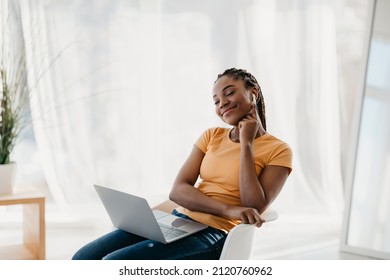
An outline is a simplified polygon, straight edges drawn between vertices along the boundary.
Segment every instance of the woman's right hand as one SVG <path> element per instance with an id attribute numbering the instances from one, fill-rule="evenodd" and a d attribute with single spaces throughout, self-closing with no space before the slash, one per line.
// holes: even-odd
<path id="1" fill-rule="evenodd" d="M 261 217 L 260 213 L 254 208 L 239 206 L 228 206 L 228 208 L 226 212 L 227 217 L 236 219 L 241 220 L 242 223 L 247 224 L 253 224 L 258 227 L 260 227 L 264 221 Z"/>

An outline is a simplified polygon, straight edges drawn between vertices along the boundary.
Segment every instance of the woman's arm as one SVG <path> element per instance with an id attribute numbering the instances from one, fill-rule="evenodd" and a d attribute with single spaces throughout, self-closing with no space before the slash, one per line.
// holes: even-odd
<path id="1" fill-rule="evenodd" d="M 225 215 L 227 205 L 219 201 L 212 199 L 194 187 L 200 173 L 200 167 L 205 154 L 196 146 L 194 146 L 190 154 L 180 170 L 175 180 L 169 196 L 170 200 L 192 211 L 203 212 L 218 215 Z"/>
<path id="2" fill-rule="evenodd" d="M 241 201 L 243 206 L 256 208 L 260 214 L 266 209 L 277 196 L 281 190 L 289 174 L 289 170 L 287 167 L 277 166 L 266 166 L 258 177 L 256 176 L 255 163 L 252 143 L 248 143 L 246 144 L 241 144 L 240 173 L 239 177 Z"/>
<path id="3" fill-rule="evenodd" d="M 240 171 L 239 178 L 241 202 L 243 206 L 255 208 L 260 213 L 262 213 L 280 192 L 289 174 L 289 170 L 287 167 L 277 166 L 268 166 L 264 168 L 258 178 L 256 174 L 253 147 L 253 140 L 259 135 L 262 130 L 261 124 L 254 105 L 251 113 L 240 121 L 239 126 L 241 150 L 240 157 Z"/>

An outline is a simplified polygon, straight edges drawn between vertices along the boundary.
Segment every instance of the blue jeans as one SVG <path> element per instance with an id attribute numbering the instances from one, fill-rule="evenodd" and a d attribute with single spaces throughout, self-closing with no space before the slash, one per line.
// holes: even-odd
<path id="1" fill-rule="evenodd" d="M 165 244 L 138 236 L 119 229 L 107 234 L 84 246 L 76 252 L 72 259 L 77 260 L 157 260 L 200 260 L 219 259 L 227 234 L 220 230 L 210 227 L 191 235 L 169 244 Z M 171 213 L 182 218 L 191 219 L 175 210 Z"/>

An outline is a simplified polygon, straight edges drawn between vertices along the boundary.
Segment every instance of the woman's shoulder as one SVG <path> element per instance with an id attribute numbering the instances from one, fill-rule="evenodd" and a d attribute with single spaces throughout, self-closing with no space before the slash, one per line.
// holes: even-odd
<path id="1" fill-rule="evenodd" d="M 207 129 L 203 132 L 203 133 L 211 137 L 219 136 L 221 135 L 225 135 L 227 134 L 229 130 L 228 128 L 220 127 L 211 127 Z"/>
<path id="2" fill-rule="evenodd" d="M 278 149 L 283 149 L 291 151 L 291 148 L 288 143 L 273 135 L 268 132 L 262 137 L 261 137 L 264 142 L 269 142 L 267 143 L 273 146 L 278 147 Z"/>
<path id="3" fill-rule="evenodd" d="M 205 130 L 198 139 L 196 143 L 194 144 L 199 148 L 205 153 L 211 147 L 220 144 L 228 133 L 228 129 L 220 127 L 212 127 Z"/>
<path id="4" fill-rule="evenodd" d="M 228 135 L 229 131 L 229 129 L 228 128 L 218 127 L 213 127 L 206 129 L 202 134 L 200 138 L 204 141 L 208 143 L 219 143 Z"/>
<path id="5" fill-rule="evenodd" d="M 225 133 L 230 130 L 228 129 L 230 128 L 220 127 L 211 127 L 206 130 L 211 131 L 215 133 Z"/>

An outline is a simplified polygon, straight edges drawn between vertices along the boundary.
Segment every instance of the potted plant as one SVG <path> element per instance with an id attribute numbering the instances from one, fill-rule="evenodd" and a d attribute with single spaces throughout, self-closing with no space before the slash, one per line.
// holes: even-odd
<path id="1" fill-rule="evenodd" d="M 12 193 L 16 177 L 16 163 L 12 161 L 12 153 L 19 135 L 20 136 L 21 130 L 26 124 L 25 116 L 29 109 L 28 102 L 29 91 L 27 85 L 27 76 L 24 44 L 19 11 L 15 5 L 15 2 L 1 1 L 0 24 L 1 29 L 0 38 L 0 195 Z"/>
<path id="2" fill-rule="evenodd" d="M 0 66 L 1 91 L 0 92 L 0 194 L 7 194 L 12 193 L 15 184 L 16 172 L 17 166 L 15 162 L 12 162 L 11 155 L 22 126 L 22 120 L 23 104 L 24 94 L 26 94 L 24 85 L 19 82 L 23 82 L 23 78 L 16 76 L 14 81 L 10 84 L 7 71 L 2 63 Z M 25 71 L 17 71 L 20 73 Z"/>

